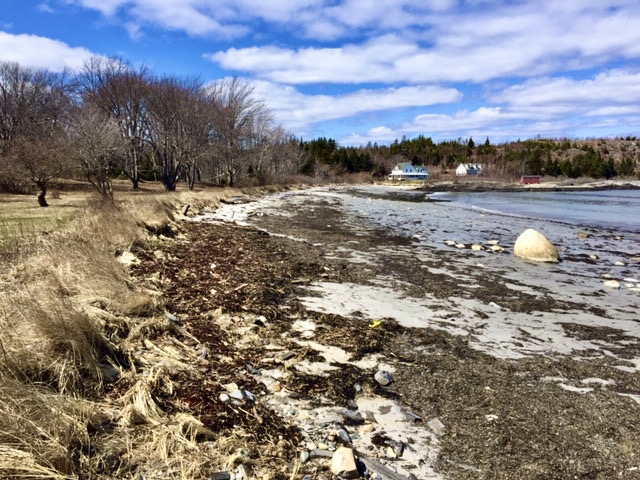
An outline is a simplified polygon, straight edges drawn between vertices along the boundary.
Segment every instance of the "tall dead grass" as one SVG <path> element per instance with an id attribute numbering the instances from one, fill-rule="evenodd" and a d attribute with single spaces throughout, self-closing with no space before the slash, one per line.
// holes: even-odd
<path id="1" fill-rule="evenodd" d="M 151 246 L 159 237 L 176 234 L 171 222 L 178 207 L 190 202 L 196 209 L 215 204 L 229 192 L 215 191 L 207 194 L 195 193 L 168 196 L 131 194 L 115 204 L 106 204 L 92 199 L 71 228 L 29 239 L 29 247 L 18 251 L 7 261 L 0 275 L 0 478 L 75 478 L 95 475 L 102 471 L 126 473 L 119 454 L 110 453 L 106 439 L 99 454 L 95 452 L 94 431 L 115 427 L 117 420 L 143 400 L 145 383 L 136 382 L 120 413 L 101 401 L 110 372 L 114 370 L 124 373 L 131 367 L 124 346 L 130 333 L 140 336 L 140 324 L 148 321 L 136 317 L 157 315 L 161 306 L 157 297 L 136 287 L 130 280 L 126 267 L 115 258 L 122 252 Z M 187 430 L 179 421 L 160 423 L 166 431 L 164 443 L 180 444 L 185 452 L 190 449 L 189 433 L 198 428 L 197 420 L 191 419 Z M 154 418 L 159 415 L 149 402 L 141 417 Z M 121 438 L 112 445 L 135 441 Z"/>

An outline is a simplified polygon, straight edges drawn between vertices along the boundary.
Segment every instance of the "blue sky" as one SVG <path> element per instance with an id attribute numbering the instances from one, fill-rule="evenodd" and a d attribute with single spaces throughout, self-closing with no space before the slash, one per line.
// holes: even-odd
<path id="1" fill-rule="evenodd" d="M 535 137 L 588 137 L 640 135 L 640 2 L 636 0 L 561 0 L 179 0 L 0 0 L 0 59 L 58 71 L 64 68 L 77 69 L 92 55 L 119 56 L 135 65 L 146 64 L 157 74 L 199 75 L 205 82 L 232 76 L 246 78 L 272 110 L 276 122 L 305 139 L 328 135 L 343 144 L 388 143 L 405 135 L 410 138 L 421 134 L 439 140 L 473 137 L 481 141 L 488 136 L 494 142 Z"/>

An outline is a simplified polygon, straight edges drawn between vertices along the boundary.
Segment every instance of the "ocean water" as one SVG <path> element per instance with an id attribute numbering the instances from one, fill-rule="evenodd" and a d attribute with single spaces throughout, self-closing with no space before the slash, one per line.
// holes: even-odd
<path id="1" fill-rule="evenodd" d="M 619 231 L 640 232 L 640 190 L 607 190 L 605 191 L 556 192 L 515 192 L 447 193 L 437 194 L 433 197 L 447 200 L 464 207 L 481 212 L 515 216 L 532 219 L 549 220 L 590 227 L 599 227 Z"/>

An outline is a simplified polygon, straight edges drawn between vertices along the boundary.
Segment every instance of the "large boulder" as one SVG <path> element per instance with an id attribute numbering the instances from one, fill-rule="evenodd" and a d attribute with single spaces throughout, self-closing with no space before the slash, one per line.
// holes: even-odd
<path id="1" fill-rule="evenodd" d="M 514 255 L 529 260 L 541 262 L 559 262 L 559 257 L 558 250 L 549 241 L 545 236 L 533 229 L 527 229 L 517 239 L 514 246 Z"/>

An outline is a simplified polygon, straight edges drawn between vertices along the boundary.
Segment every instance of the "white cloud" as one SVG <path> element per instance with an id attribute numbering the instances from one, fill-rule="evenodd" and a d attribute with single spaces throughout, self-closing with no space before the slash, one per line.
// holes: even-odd
<path id="1" fill-rule="evenodd" d="M 55 13 L 54 9 L 49 5 L 46 3 L 40 3 L 37 7 L 38 11 L 45 13 Z"/>
<path id="2" fill-rule="evenodd" d="M 490 97 L 492 102 L 504 102 L 514 106 L 528 107 L 535 106 L 554 106 L 565 105 L 570 106 L 574 109 L 591 108 L 595 106 L 610 107 L 618 107 L 637 104 L 640 100 L 640 72 L 636 72 L 618 69 L 602 72 L 590 79 L 580 80 L 564 77 L 535 79 L 520 85 L 516 85 Z"/>
<path id="3" fill-rule="evenodd" d="M 6 61 L 14 61 L 26 66 L 30 66 L 38 68 L 46 68 L 52 71 L 61 71 L 66 68 L 77 69 L 81 67 L 84 61 L 94 54 L 86 48 L 80 47 L 72 47 L 61 41 L 40 36 L 25 34 L 10 34 L 6 32 L 0 32 L 0 59 Z"/>
<path id="4" fill-rule="evenodd" d="M 354 92 L 336 96 L 324 95 L 308 95 L 300 92 L 291 86 L 275 84 L 267 81 L 253 81 L 255 95 L 264 99 L 273 110 L 277 121 L 286 127 L 299 133 L 309 127 L 310 124 L 330 120 L 345 118 L 368 112 L 385 111 L 417 106 L 428 106 L 456 102 L 461 101 L 462 95 L 457 89 L 432 86 L 411 86 L 395 88 L 375 89 L 362 89 Z"/>
<path id="5" fill-rule="evenodd" d="M 499 5 L 485 12 L 461 10 L 421 15 L 405 15 L 409 10 L 408 2 L 378 2 L 374 5 L 363 0 L 344 2 L 317 12 L 307 28 L 307 33 L 317 28 L 327 37 L 338 36 L 343 28 L 346 36 L 371 25 L 372 39 L 331 48 L 315 47 L 286 48 L 264 45 L 216 52 L 207 57 L 225 68 L 240 70 L 274 81 L 298 83 L 330 82 L 343 83 L 384 82 L 388 83 L 401 82 L 423 83 L 438 81 L 481 82 L 506 76 L 532 77 L 557 71 L 586 68 L 621 58 L 637 58 L 640 54 L 640 5 L 618 3 L 621 10 L 610 10 L 605 2 L 598 2 L 597 7 L 580 9 L 576 5 L 562 9 L 533 3 L 519 2 L 517 7 Z M 332 24 L 331 31 L 321 28 L 327 21 Z M 416 26 L 412 31 L 402 31 L 406 26 Z M 363 10 L 354 15 L 356 3 Z"/>

